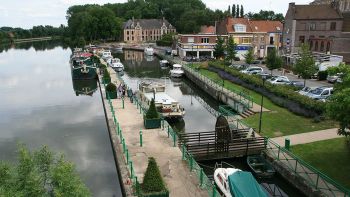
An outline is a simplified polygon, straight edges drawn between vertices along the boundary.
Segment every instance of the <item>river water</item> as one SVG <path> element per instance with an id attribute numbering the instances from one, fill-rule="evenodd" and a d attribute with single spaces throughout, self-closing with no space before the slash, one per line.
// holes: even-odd
<path id="1" fill-rule="evenodd" d="M 44 145 L 48 145 L 50 149 L 57 153 L 63 153 L 69 161 L 74 162 L 81 177 L 91 191 L 93 196 L 122 196 L 110 141 L 107 128 L 100 94 L 96 81 L 72 83 L 69 61 L 71 49 L 62 47 L 59 43 L 45 42 L 37 42 L 33 45 L 29 43 L 13 46 L 0 46 L 0 53 L 0 138 L 0 160 L 5 160 L 15 162 L 16 158 L 17 143 L 24 143 L 31 149 L 36 149 Z M 92 96 L 76 93 L 73 87 L 77 90 L 84 91 Z"/>

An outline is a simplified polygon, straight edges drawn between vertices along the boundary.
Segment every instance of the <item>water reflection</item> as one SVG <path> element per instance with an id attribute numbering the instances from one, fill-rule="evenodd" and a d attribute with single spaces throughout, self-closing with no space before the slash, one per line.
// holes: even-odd
<path id="1" fill-rule="evenodd" d="M 92 96 L 95 91 L 96 93 L 97 87 L 97 80 L 93 79 L 89 80 L 72 80 L 73 86 L 73 88 L 75 92 L 76 96 L 84 95 L 91 96 Z"/>
<path id="2" fill-rule="evenodd" d="M 57 39 L 55 40 L 40 41 L 32 42 L 14 43 L 10 43 L 0 44 L 0 53 L 2 52 L 6 52 L 11 49 L 22 49 L 27 50 L 31 48 L 34 48 L 35 51 L 41 51 L 53 49 L 56 47 L 60 46 L 64 49 L 68 49 L 68 45 L 64 44 L 61 40 Z"/>
<path id="3" fill-rule="evenodd" d="M 71 50 L 58 47 L 50 49 L 53 45 L 42 44 L 39 48 L 44 50 L 36 50 L 33 45 L 27 50 L 20 50 L 15 48 L 8 48 L 6 52 L 0 53 L 0 65 L 2 69 L 0 76 L 0 160 L 16 161 L 16 142 L 24 142 L 30 149 L 38 148 L 45 144 L 56 152 L 64 153 L 67 159 L 75 163 L 79 174 L 92 192 L 94 196 L 121 196 L 119 183 L 101 101 L 99 94 L 92 96 L 78 96 L 71 90 L 79 91 L 79 95 L 84 94 L 91 95 L 97 88 L 96 81 L 72 82 L 69 61 Z"/>

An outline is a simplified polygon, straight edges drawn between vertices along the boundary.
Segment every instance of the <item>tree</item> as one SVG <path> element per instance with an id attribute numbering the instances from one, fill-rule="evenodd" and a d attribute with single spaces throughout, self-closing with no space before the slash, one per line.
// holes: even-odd
<path id="1" fill-rule="evenodd" d="M 234 3 L 232 6 L 232 10 L 231 14 L 234 19 L 236 16 L 236 6 Z"/>
<path id="2" fill-rule="evenodd" d="M 237 45 L 234 41 L 234 40 L 232 36 L 229 36 L 226 46 L 226 51 L 227 53 L 226 58 L 231 64 L 233 59 L 234 60 L 237 53 L 236 50 Z"/>
<path id="3" fill-rule="evenodd" d="M 294 73 L 299 75 L 300 76 L 304 79 L 304 87 L 306 84 L 306 79 L 308 79 L 312 76 L 317 72 L 318 68 L 315 64 L 314 58 L 313 57 L 309 49 L 309 48 L 308 44 L 303 44 L 302 43 L 301 48 L 299 52 L 298 51 L 299 57 L 296 62 L 296 63 L 293 67 L 293 71 Z"/>
<path id="4" fill-rule="evenodd" d="M 244 10 L 243 5 L 241 5 L 240 12 L 240 17 L 243 18 L 244 16 Z"/>
<path id="5" fill-rule="evenodd" d="M 236 8 L 236 18 L 239 18 L 240 11 L 239 10 L 239 5 L 237 3 Z"/>
<path id="6" fill-rule="evenodd" d="M 283 22 L 284 21 L 284 17 L 283 14 L 279 13 L 275 13 L 274 11 L 270 11 L 260 10 L 259 13 L 254 13 L 250 12 L 247 14 L 246 15 L 247 18 L 255 20 L 268 20 L 279 21 Z"/>
<path id="7" fill-rule="evenodd" d="M 156 108 L 154 99 L 152 98 L 149 108 L 146 114 L 146 118 L 149 119 L 155 119 L 159 118 L 159 113 L 158 113 Z"/>
<path id="8" fill-rule="evenodd" d="M 266 59 L 266 66 L 271 72 L 271 76 L 273 71 L 275 69 L 281 68 L 283 63 L 282 59 L 278 54 L 276 49 L 274 48 L 269 52 L 268 53 Z"/>
<path id="9" fill-rule="evenodd" d="M 165 184 L 162 177 L 158 166 L 155 159 L 152 157 L 150 157 L 148 161 L 148 165 L 145 173 L 142 186 L 142 190 L 146 193 L 158 192 L 165 191 L 166 189 Z"/>
<path id="10" fill-rule="evenodd" d="M 16 165 L 0 162 L 0 196 L 73 196 L 77 196 L 81 197 L 90 196 L 90 193 L 87 187 L 82 182 L 77 173 L 73 164 L 64 160 L 63 156 L 57 156 L 48 149 L 47 146 L 43 146 L 40 150 L 35 151 L 32 153 L 23 145 L 19 145 L 18 156 L 18 164 Z"/>
<path id="11" fill-rule="evenodd" d="M 226 12 L 230 13 L 231 12 L 231 8 L 229 4 L 228 9 L 228 11 Z"/>
<path id="12" fill-rule="evenodd" d="M 247 64 L 251 64 L 252 63 L 254 59 L 253 50 L 251 47 L 244 56 L 245 57 L 245 61 Z"/>
<path id="13" fill-rule="evenodd" d="M 217 42 L 214 48 L 214 52 L 213 52 L 216 59 L 220 59 L 220 58 L 224 57 L 224 39 L 222 37 L 218 36 L 217 38 Z"/>
<path id="14" fill-rule="evenodd" d="M 350 66 L 348 65 L 342 64 L 336 67 L 332 67 L 327 70 L 329 74 L 333 75 L 334 74 L 338 73 L 342 73 L 341 77 L 342 81 L 341 83 L 336 83 L 334 86 L 335 92 L 334 90 L 334 95 L 332 95 L 327 103 L 327 114 L 332 118 L 338 121 L 339 121 L 339 127 L 338 134 L 346 136 L 348 138 L 350 135 L 350 116 L 349 112 L 350 108 L 350 101 L 349 97 L 350 93 Z"/>

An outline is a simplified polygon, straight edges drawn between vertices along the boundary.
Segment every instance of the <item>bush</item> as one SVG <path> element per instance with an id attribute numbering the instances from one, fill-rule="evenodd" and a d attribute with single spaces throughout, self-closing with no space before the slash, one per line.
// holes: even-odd
<path id="1" fill-rule="evenodd" d="M 100 59 L 96 56 L 94 54 L 91 58 L 92 61 L 97 64 L 100 64 Z"/>
<path id="2" fill-rule="evenodd" d="M 326 71 L 320 71 L 316 74 L 318 75 L 318 80 L 326 80 L 328 75 L 328 72 Z"/>
<path id="3" fill-rule="evenodd" d="M 285 108 L 294 113 L 308 117 L 313 117 L 323 113 L 324 111 L 324 105 L 320 102 L 314 100 L 305 96 L 296 93 L 292 86 L 274 85 L 269 83 L 265 83 L 264 88 L 262 80 L 259 76 L 253 75 L 249 75 L 241 73 L 237 70 L 230 68 L 226 67 L 219 61 L 210 61 L 209 64 L 209 69 L 213 71 L 218 73 L 221 77 L 231 81 L 232 82 L 243 86 L 247 88 L 262 94 L 270 99 L 275 104 Z"/>
<path id="4" fill-rule="evenodd" d="M 148 165 L 145 173 L 142 185 L 142 189 L 144 193 L 148 193 L 157 192 L 166 191 L 166 189 L 165 184 L 161 175 L 160 172 L 159 168 L 154 158 L 152 157 L 150 157 L 148 161 Z"/>
<path id="5" fill-rule="evenodd" d="M 117 90 L 116 85 L 112 83 L 109 83 L 106 87 L 106 91 L 109 92 L 116 92 Z"/>
<path id="6" fill-rule="evenodd" d="M 111 79 L 110 75 L 107 69 L 105 67 L 104 72 L 104 76 L 102 77 L 106 80 Z"/>
<path id="7" fill-rule="evenodd" d="M 154 99 L 152 99 L 148 110 L 146 114 L 146 119 L 155 119 L 159 118 L 159 113 L 157 112 Z"/>

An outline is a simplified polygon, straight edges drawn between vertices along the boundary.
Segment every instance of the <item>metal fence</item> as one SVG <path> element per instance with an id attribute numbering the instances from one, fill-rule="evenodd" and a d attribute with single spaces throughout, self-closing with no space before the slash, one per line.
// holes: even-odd
<path id="1" fill-rule="evenodd" d="M 291 172 L 307 181 L 308 185 L 315 189 L 320 191 L 329 196 L 339 196 L 350 197 L 350 191 L 346 188 L 342 186 L 338 183 L 321 172 L 306 162 L 296 156 L 292 153 L 286 149 L 280 146 L 276 143 L 268 139 L 267 142 L 267 153 L 274 159 L 283 163 L 283 165 L 287 167 Z"/>

